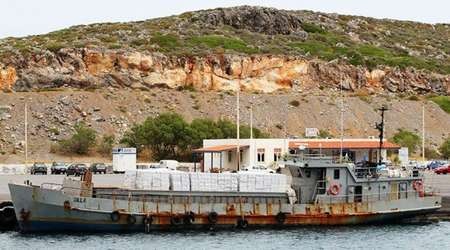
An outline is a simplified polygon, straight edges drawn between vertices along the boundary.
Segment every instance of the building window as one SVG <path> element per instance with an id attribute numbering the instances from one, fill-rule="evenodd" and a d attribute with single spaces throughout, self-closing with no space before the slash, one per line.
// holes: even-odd
<path id="1" fill-rule="evenodd" d="M 231 162 L 232 160 L 232 151 L 228 151 L 228 162 Z"/>
<path id="2" fill-rule="evenodd" d="M 280 160 L 281 156 L 281 152 L 282 152 L 281 148 L 275 148 L 274 151 L 274 161 L 276 161 Z"/>
<path id="3" fill-rule="evenodd" d="M 334 177 L 332 177 L 336 180 L 340 179 L 340 169 L 334 169 Z"/>
<path id="4" fill-rule="evenodd" d="M 265 149 L 263 148 L 259 148 L 261 149 L 257 149 L 257 162 L 265 162 Z"/>

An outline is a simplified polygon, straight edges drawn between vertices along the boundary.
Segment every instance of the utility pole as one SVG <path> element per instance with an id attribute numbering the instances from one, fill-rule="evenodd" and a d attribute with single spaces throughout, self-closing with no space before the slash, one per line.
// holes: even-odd
<path id="1" fill-rule="evenodd" d="M 25 140 L 25 166 L 27 165 L 28 161 L 28 125 L 27 104 L 25 101 L 24 113 L 25 127 L 24 131 L 25 135 L 24 134 Z"/>
<path id="2" fill-rule="evenodd" d="M 253 106 L 252 108 L 253 103 L 251 103 L 250 106 L 250 138 L 252 141 L 253 137 Z"/>
<path id="3" fill-rule="evenodd" d="M 343 91 L 342 80 L 340 86 L 341 104 L 341 110 L 340 116 L 341 114 L 340 121 L 341 138 L 340 143 L 340 163 L 342 163 L 343 159 L 343 148 L 344 130 L 344 102 Z"/>
<path id="4" fill-rule="evenodd" d="M 423 105 L 422 108 L 422 161 L 425 162 L 425 105 Z"/>
<path id="5" fill-rule="evenodd" d="M 384 114 L 388 109 L 384 106 L 383 106 L 378 110 L 381 111 L 381 121 L 380 123 L 376 123 L 376 128 L 379 132 L 379 140 L 380 138 L 379 144 L 379 148 L 378 155 L 379 159 L 378 163 L 380 166 L 382 162 L 381 151 L 383 146 L 384 128 Z"/>
<path id="6" fill-rule="evenodd" d="M 237 105 L 236 112 L 237 134 L 236 136 L 237 140 L 237 145 L 236 149 L 237 157 L 237 171 L 241 170 L 240 169 L 240 113 L 240 80 L 239 78 L 237 89 L 237 99 L 236 101 Z"/>

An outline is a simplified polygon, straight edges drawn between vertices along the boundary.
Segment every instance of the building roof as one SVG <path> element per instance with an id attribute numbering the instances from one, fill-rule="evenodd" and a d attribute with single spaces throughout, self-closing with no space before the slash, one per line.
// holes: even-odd
<path id="1" fill-rule="evenodd" d="M 237 146 L 238 145 L 217 145 L 215 146 L 210 146 L 197 149 L 196 149 L 193 151 L 199 153 L 206 152 L 219 152 L 236 150 Z M 248 145 L 240 145 L 240 149 L 247 148 L 250 146 Z"/>
<path id="2" fill-rule="evenodd" d="M 315 149 L 341 149 L 341 143 L 340 139 L 316 139 L 314 140 L 297 140 L 289 142 L 289 148 L 297 148 L 302 145 L 306 145 L 306 148 Z M 344 140 L 342 146 L 343 148 L 348 149 L 379 149 L 379 141 L 372 139 L 353 139 L 351 140 Z M 382 147 L 384 149 L 398 149 L 401 147 L 398 145 L 388 141 L 384 141 Z"/>

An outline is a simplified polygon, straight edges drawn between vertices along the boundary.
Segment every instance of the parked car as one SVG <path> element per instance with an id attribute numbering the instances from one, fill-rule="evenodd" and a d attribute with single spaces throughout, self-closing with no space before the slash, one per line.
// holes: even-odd
<path id="1" fill-rule="evenodd" d="M 80 176 L 84 174 L 88 169 L 86 165 L 85 164 L 81 164 L 77 163 L 78 164 L 72 164 L 67 168 L 66 175 L 68 176 L 72 175 L 76 176 Z"/>
<path id="2" fill-rule="evenodd" d="M 100 173 L 106 174 L 107 168 L 107 166 L 103 163 L 95 163 L 91 164 L 91 165 L 89 169 L 92 173 L 97 174 L 97 173 L 102 174 Z"/>
<path id="3" fill-rule="evenodd" d="M 446 174 L 450 173 L 450 165 L 446 165 L 448 166 L 441 166 L 435 169 L 434 172 L 437 174 Z"/>
<path id="4" fill-rule="evenodd" d="M 439 161 L 434 161 L 430 162 L 427 166 L 427 167 L 429 170 L 433 170 L 442 166 L 445 165 L 445 162 Z"/>
<path id="5" fill-rule="evenodd" d="M 33 175 L 35 175 L 39 173 L 45 175 L 47 175 L 47 166 L 43 163 L 34 163 L 31 168 L 30 173 Z"/>
<path id="6" fill-rule="evenodd" d="M 59 162 L 53 162 L 51 168 L 51 174 L 65 174 L 67 170 L 67 165 L 65 163 Z"/>

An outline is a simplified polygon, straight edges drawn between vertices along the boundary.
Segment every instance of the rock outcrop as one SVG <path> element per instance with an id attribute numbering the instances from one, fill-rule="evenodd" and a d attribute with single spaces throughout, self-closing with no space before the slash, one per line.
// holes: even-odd
<path id="1" fill-rule="evenodd" d="M 34 55 L 28 59 L 14 58 L 0 73 L 0 87 L 5 90 L 24 91 L 52 88 L 70 87 L 81 88 L 96 88 L 110 86 L 120 88 L 144 89 L 155 87 L 181 88 L 190 87 L 205 91 L 234 91 L 240 83 L 242 91 L 261 92 L 272 92 L 282 89 L 298 91 L 327 87 L 332 88 L 343 88 L 350 91 L 364 89 L 370 92 L 388 91 L 393 92 L 426 93 L 431 92 L 441 94 L 447 94 L 450 90 L 450 77 L 445 75 L 432 74 L 410 68 L 403 70 L 387 67 L 383 67 L 373 70 L 346 64 L 339 61 L 325 62 L 318 60 L 310 60 L 300 57 L 289 56 L 257 55 L 249 56 L 239 55 L 215 54 L 201 57 L 169 56 L 159 53 L 126 52 L 111 50 L 77 49 L 63 49 L 56 53 L 47 53 L 43 55 Z"/>

